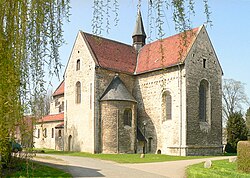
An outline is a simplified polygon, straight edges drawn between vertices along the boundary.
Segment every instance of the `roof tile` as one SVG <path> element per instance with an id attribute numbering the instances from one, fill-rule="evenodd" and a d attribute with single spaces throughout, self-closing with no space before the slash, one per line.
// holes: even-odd
<path id="1" fill-rule="evenodd" d="M 143 73 L 159 69 L 173 66 L 184 62 L 186 56 L 195 38 L 199 28 L 195 28 L 185 33 L 181 33 L 161 40 L 156 41 L 152 43 L 145 45 L 139 52 L 139 54 L 137 60 L 137 67 L 135 72 L 136 74 Z"/>
<path id="2" fill-rule="evenodd" d="M 121 72 L 123 72 L 133 74 L 135 69 L 136 63 L 136 55 L 137 55 L 135 50 L 132 46 L 118 42 L 100 37 L 95 36 L 87 33 L 82 33 L 86 38 L 86 39 L 89 44 L 91 49 L 94 54 L 99 65 L 104 68 L 111 69 Z"/>
<path id="3" fill-rule="evenodd" d="M 64 121 L 64 113 L 60 113 L 60 114 L 49 115 L 45 116 L 37 121 L 39 122 L 37 123 L 45 122 L 49 122 L 60 121 Z"/>
<path id="4" fill-rule="evenodd" d="M 53 96 L 58 96 L 56 95 L 64 94 L 64 84 L 65 84 L 63 80 L 53 94 Z"/>

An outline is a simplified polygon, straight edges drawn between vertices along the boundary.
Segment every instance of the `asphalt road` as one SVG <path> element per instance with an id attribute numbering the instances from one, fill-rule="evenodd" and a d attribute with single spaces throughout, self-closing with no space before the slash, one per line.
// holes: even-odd
<path id="1" fill-rule="evenodd" d="M 162 162 L 154 163 L 129 164 L 121 164 L 109 161 L 102 160 L 90 158 L 70 156 L 52 155 L 39 154 L 38 157 L 33 159 L 36 161 L 42 162 L 50 166 L 62 169 L 68 172 L 74 177 L 80 177 L 99 178 L 99 177 L 118 178 L 164 178 L 162 177 L 169 178 L 185 178 L 185 168 L 190 165 L 202 162 L 208 159 L 208 158 L 204 159 L 185 160 L 179 161 Z M 213 158 L 209 158 L 211 160 L 226 159 L 230 157 L 215 157 Z"/>

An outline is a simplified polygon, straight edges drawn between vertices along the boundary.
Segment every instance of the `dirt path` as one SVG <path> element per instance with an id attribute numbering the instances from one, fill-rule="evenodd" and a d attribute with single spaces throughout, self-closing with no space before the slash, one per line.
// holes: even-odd
<path id="1" fill-rule="evenodd" d="M 174 178 L 185 178 L 185 168 L 190 165 L 202 162 L 208 159 L 212 160 L 227 159 L 230 157 L 218 157 L 202 159 L 198 159 L 177 161 L 164 162 L 152 163 L 130 164 L 119 164 L 114 162 L 82 157 L 69 156 L 53 155 L 44 155 L 40 154 L 35 160 L 45 163 L 53 167 L 58 167 L 56 168 L 62 169 L 70 173 L 75 177 L 98 177 L 121 178 L 135 178 L 139 177 L 146 178 L 161 178 L 165 177 Z"/>

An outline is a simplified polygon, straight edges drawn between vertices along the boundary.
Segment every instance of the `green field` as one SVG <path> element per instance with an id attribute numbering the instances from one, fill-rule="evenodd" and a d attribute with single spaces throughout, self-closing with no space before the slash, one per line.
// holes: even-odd
<path id="1" fill-rule="evenodd" d="M 250 174 L 247 174 L 240 172 L 237 171 L 237 162 L 231 163 L 227 160 L 219 160 L 217 161 L 212 161 L 212 167 L 210 168 L 204 168 L 204 163 L 196 164 L 188 167 L 187 170 L 187 174 L 188 178 L 250 178 Z"/>
<path id="2" fill-rule="evenodd" d="M 15 167 L 7 168 L 4 170 L 4 174 L 3 177 L 72 177 L 71 174 L 65 172 L 59 169 L 54 168 L 36 163 L 30 162 L 27 163 L 26 161 L 22 161 Z"/>
<path id="3" fill-rule="evenodd" d="M 58 151 L 46 149 L 44 149 L 46 155 L 47 154 L 55 154 L 59 155 L 76 156 L 93 158 L 113 161 L 119 163 L 140 163 L 159 162 L 169 161 L 186 160 L 192 159 L 207 158 L 212 156 L 185 156 L 187 157 L 181 156 L 172 156 L 160 154 L 147 154 L 146 153 L 145 158 L 140 158 L 141 154 L 95 154 L 80 152 L 70 152 Z"/>

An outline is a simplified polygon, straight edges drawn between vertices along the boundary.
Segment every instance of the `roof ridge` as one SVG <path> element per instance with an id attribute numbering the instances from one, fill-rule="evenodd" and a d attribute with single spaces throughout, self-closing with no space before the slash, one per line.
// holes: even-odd
<path id="1" fill-rule="evenodd" d="M 56 96 L 62 94 L 64 94 L 64 91 L 63 93 L 55 94 L 64 82 L 64 78 L 55 90 L 52 95 L 52 96 Z"/>
<path id="2" fill-rule="evenodd" d="M 200 27 L 191 28 L 193 29 L 186 30 L 182 32 L 174 34 L 170 36 L 166 37 L 162 39 L 157 39 L 157 40 L 147 44 L 145 44 L 145 46 L 148 45 L 150 45 L 154 43 L 158 42 L 162 40 L 163 41 L 170 38 L 181 35 L 182 34 L 186 32 L 190 32 L 196 30 L 194 29 L 198 29 L 199 30 L 195 33 L 199 32 L 199 31 L 202 26 L 198 26 Z"/>
<path id="3" fill-rule="evenodd" d="M 95 38 L 99 38 L 110 41 L 124 45 L 129 46 L 127 47 L 132 47 L 134 46 L 118 41 L 114 40 L 104 37 L 92 34 L 79 30 L 84 34 L 89 35 L 94 37 Z"/>

